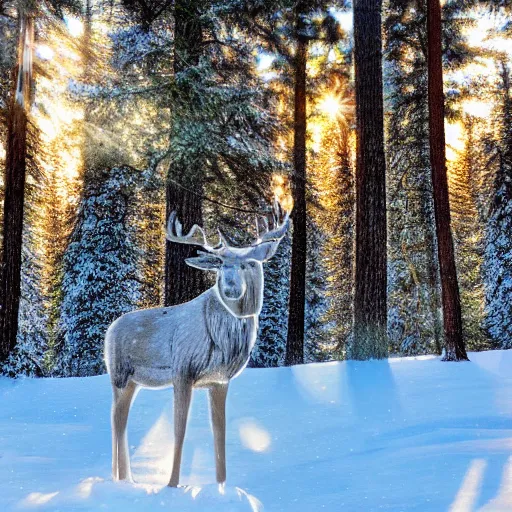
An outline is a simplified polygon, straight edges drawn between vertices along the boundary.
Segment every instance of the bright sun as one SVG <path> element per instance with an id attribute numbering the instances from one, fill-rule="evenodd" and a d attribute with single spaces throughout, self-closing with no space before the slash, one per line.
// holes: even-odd
<path id="1" fill-rule="evenodd" d="M 327 94 L 319 101 L 318 106 L 319 110 L 324 114 L 328 115 L 332 119 L 336 118 L 339 114 L 341 110 L 342 106 L 340 101 L 338 97 L 332 94 Z"/>

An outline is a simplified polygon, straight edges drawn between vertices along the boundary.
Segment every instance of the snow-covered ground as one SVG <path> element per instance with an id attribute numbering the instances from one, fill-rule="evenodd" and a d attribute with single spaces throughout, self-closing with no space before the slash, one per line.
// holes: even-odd
<path id="1" fill-rule="evenodd" d="M 512 350 L 470 354 L 470 363 L 444 363 L 433 357 L 392 359 L 387 361 L 328 363 L 276 369 L 246 370 L 231 386 L 228 402 L 227 485 L 222 495 L 215 486 L 213 451 L 205 391 L 195 391 L 183 457 L 182 482 L 189 487 L 177 489 L 164 488 L 172 465 L 172 390 L 140 391 L 130 415 L 129 432 L 135 484 L 113 483 L 110 476 L 110 388 L 107 376 L 78 379 L 0 379 L 0 510 L 33 509 L 37 510 L 200 511 L 383 511 L 512 511 Z"/>

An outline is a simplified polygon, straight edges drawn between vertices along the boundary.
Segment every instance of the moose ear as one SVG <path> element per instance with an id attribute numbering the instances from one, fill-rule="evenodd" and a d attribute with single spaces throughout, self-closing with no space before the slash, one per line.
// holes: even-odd
<path id="1" fill-rule="evenodd" d="M 197 257 L 189 258 L 185 259 L 186 264 L 194 268 L 202 270 L 215 270 L 219 269 L 222 264 L 222 260 L 218 257 L 210 254 L 205 253 L 201 253 L 201 255 Z"/>

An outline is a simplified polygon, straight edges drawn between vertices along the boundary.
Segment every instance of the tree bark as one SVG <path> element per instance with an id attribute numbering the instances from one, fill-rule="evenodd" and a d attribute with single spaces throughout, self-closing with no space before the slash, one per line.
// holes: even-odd
<path id="1" fill-rule="evenodd" d="M 21 12 L 17 62 L 16 85 L 9 109 L 6 154 L 3 238 L 3 259 L 0 289 L 0 361 L 5 361 L 16 345 L 21 279 L 22 243 L 27 155 L 28 114 L 32 93 L 32 63 L 34 40 L 34 21 L 30 13 Z"/>
<path id="2" fill-rule="evenodd" d="M 354 337 L 347 350 L 347 358 L 358 359 L 385 358 L 388 354 L 388 346 L 386 333 L 387 315 L 387 237 L 384 138 L 382 62 L 381 23 L 382 0 L 355 0 L 354 5 L 355 78 L 356 100 L 357 150 L 356 173 L 356 248 L 354 314 Z"/>
<path id="3" fill-rule="evenodd" d="M 171 242 L 167 242 L 165 265 L 166 269 L 165 284 L 165 305 L 169 306 L 179 304 L 191 300 L 203 292 L 207 288 L 204 272 L 190 267 L 186 264 L 185 259 L 196 255 L 196 247 L 189 245 Z M 187 233 L 193 225 L 202 223 L 202 202 L 200 196 L 189 193 L 169 182 L 166 191 L 167 219 L 172 211 L 176 211 L 178 218 L 183 225 L 183 232 Z M 198 182 L 196 190 L 198 194 L 202 193 L 202 188 Z"/>
<path id="4" fill-rule="evenodd" d="M 166 306 L 175 305 L 190 300 L 203 292 L 208 287 L 204 272 L 188 266 L 185 262 L 186 258 L 193 257 L 196 253 L 196 247 L 166 241 L 164 302 Z M 202 205 L 201 196 L 203 192 L 203 178 L 201 169 L 182 169 L 171 167 L 168 174 L 169 179 L 166 191 L 166 204 L 167 218 L 172 211 L 176 210 L 185 233 L 195 224 L 202 224 Z M 183 72 L 190 66 L 198 65 L 202 49 L 202 31 L 197 0 L 176 0 L 175 5 L 175 31 L 174 70 L 175 74 Z M 169 180 L 174 180 L 194 192 L 189 192 Z"/>
<path id="5" fill-rule="evenodd" d="M 306 269 L 307 236 L 306 231 L 307 222 L 306 205 L 306 137 L 307 122 L 306 115 L 306 72 L 308 41 L 301 32 L 305 29 L 303 19 L 299 13 L 297 23 L 297 48 L 295 58 L 294 132 L 294 146 L 293 150 L 294 166 L 294 172 L 291 182 L 294 205 L 293 216 L 293 230 L 288 325 L 285 360 L 285 365 L 302 364 L 304 359 L 304 331 L 305 309 Z"/>
<path id="6" fill-rule="evenodd" d="M 428 91 L 430 154 L 431 161 L 435 219 L 438 247 L 438 253 L 441 282 L 443 319 L 445 343 L 445 353 L 444 360 L 449 361 L 468 360 L 462 333 L 462 327 L 461 308 L 450 221 L 450 211 L 445 149 L 444 114 L 444 104 L 442 58 L 441 6 L 438 0 L 428 0 L 427 11 L 428 57 Z"/>

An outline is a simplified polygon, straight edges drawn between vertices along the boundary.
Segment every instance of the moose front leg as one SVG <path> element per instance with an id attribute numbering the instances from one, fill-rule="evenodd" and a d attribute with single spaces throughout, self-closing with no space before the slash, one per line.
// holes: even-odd
<path id="1" fill-rule="evenodd" d="M 212 386 L 209 390 L 210 402 L 212 425 L 214 437 L 216 472 L 216 479 L 218 483 L 224 483 L 226 480 L 226 467 L 225 448 L 226 426 L 225 408 L 228 389 L 228 383 L 219 383 Z"/>
<path id="2" fill-rule="evenodd" d="M 185 435 L 186 427 L 192 392 L 192 386 L 188 383 L 174 383 L 174 436 L 175 440 L 173 465 L 171 477 L 168 486 L 173 487 L 177 487 L 179 483 L 181 461 L 183 444 Z"/>

